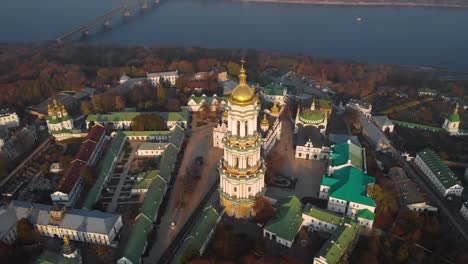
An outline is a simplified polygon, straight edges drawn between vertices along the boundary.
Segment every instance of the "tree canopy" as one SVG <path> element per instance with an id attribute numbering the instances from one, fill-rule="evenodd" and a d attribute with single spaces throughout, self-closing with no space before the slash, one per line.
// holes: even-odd
<path id="1" fill-rule="evenodd" d="M 152 131 L 163 130 L 166 128 L 165 123 L 161 116 L 160 116 L 156 114 L 143 114 L 138 116 L 137 116 L 132 120 L 132 124 L 131 126 L 133 131 Z"/>

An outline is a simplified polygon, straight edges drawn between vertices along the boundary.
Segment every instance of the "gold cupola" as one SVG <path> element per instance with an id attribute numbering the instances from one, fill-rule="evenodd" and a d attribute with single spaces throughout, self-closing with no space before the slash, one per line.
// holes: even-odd
<path id="1" fill-rule="evenodd" d="M 270 111 L 271 115 L 275 115 L 273 116 L 279 115 L 279 109 L 276 104 L 276 100 L 273 104 L 273 106 Z"/>
<path id="2" fill-rule="evenodd" d="M 247 77 L 246 72 L 244 68 L 244 64 L 245 62 L 242 58 L 241 63 L 241 67 L 239 77 L 239 83 L 234 89 L 229 99 L 230 102 L 237 105 L 245 105 L 250 104 L 255 101 L 256 98 L 254 93 L 254 89 L 248 86 L 246 79 Z"/>
<path id="3" fill-rule="evenodd" d="M 263 118 L 261 121 L 260 126 L 263 131 L 267 131 L 269 127 L 269 125 L 270 125 L 268 120 L 266 116 L 266 113 L 264 113 Z"/>

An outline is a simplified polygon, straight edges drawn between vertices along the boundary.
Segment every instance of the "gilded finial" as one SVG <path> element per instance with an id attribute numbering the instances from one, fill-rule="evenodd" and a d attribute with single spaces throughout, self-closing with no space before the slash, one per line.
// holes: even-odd
<path id="1" fill-rule="evenodd" d="M 311 105 L 310 109 L 313 110 L 315 110 L 315 105 L 316 107 L 315 103 L 315 99 L 313 99 Z"/>
<path id="2" fill-rule="evenodd" d="M 268 129 L 269 125 L 269 122 L 266 116 L 266 113 L 264 113 L 263 118 L 261 121 L 261 123 L 260 123 L 262 128 L 264 128 L 264 130 Z"/>
<path id="3" fill-rule="evenodd" d="M 457 101 L 455 108 L 454 109 L 454 114 L 458 114 L 458 111 L 459 105 Z"/>
<path id="4" fill-rule="evenodd" d="M 223 117 L 226 118 L 228 117 L 228 112 L 226 108 L 223 113 Z"/>
<path id="5" fill-rule="evenodd" d="M 246 72 L 244 68 L 245 61 L 243 57 L 240 62 L 241 62 L 241 67 L 239 77 L 239 84 L 242 85 L 246 85 L 247 81 L 246 83 L 246 79 L 247 77 Z"/>
<path id="6" fill-rule="evenodd" d="M 58 103 L 55 97 L 54 96 L 53 103 L 54 107 L 57 107 L 58 105 Z"/>

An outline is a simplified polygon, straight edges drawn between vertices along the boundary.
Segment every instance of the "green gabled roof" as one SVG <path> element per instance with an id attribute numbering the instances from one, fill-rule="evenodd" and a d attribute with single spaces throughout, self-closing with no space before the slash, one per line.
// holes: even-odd
<path id="1" fill-rule="evenodd" d="M 289 241 L 293 241 L 298 231 L 301 226 L 303 220 L 302 215 L 302 205 L 299 199 L 295 196 L 291 196 L 281 201 L 279 201 L 280 205 L 277 209 L 276 215 L 272 219 L 268 221 L 264 228 L 268 231 L 276 234 L 277 236 Z"/>
<path id="2" fill-rule="evenodd" d="M 343 221 L 344 217 L 325 210 L 319 208 L 313 207 L 309 204 L 307 204 L 303 211 L 303 214 L 310 216 L 322 221 L 332 224 L 336 225 L 341 222 Z"/>
<path id="3" fill-rule="evenodd" d="M 263 90 L 266 95 L 277 96 L 281 96 L 284 94 L 284 90 L 287 89 L 287 88 L 281 85 L 275 84 L 269 84 L 271 85 L 267 85 Z"/>
<path id="4" fill-rule="evenodd" d="M 81 132 L 80 130 L 72 129 L 64 129 L 60 130 L 55 130 L 50 132 L 54 135 L 66 133 L 75 134 L 80 134 Z"/>
<path id="5" fill-rule="evenodd" d="M 171 130 L 169 142 L 173 144 L 178 149 L 180 149 L 185 137 L 185 133 L 184 129 L 177 125 L 171 129 Z"/>
<path id="6" fill-rule="evenodd" d="M 140 209 L 140 212 L 152 220 L 156 218 L 158 211 L 167 188 L 167 182 L 163 178 L 158 175 L 151 183 L 146 194 Z"/>
<path id="7" fill-rule="evenodd" d="M 439 179 L 442 184 L 445 188 L 449 188 L 458 185 L 462 185 L 458 179 L 453 172 L 439 157 L 432 149 L 427 148 L 422 151 L 417 153 L 421 158 L 431 170 Z"/>
<path id="8" fill-rule="evenodd" d="M 344 142 L 346 143 L 339 144 L 332 146 L 332 150 L 330 159 L 333 166 L 338 166 L 346 164 L 351 159 L 351 164 L 357 168 L 362 169 L 363 167 L 363 149 L 360 147 L 352 143 Z"/>
<path id="9" fill-rule="evenodd" d="M 161 116 L 162 119 L 166 121 L 188 121 L 188 115 L 187 111 L 183 111 L 177 112 L 159 112 L 155 111 L 151 112 L 111 112 L 107 114 L 88 115 L 87 120 L 89 122 L 93 121 L 96 122 L 112 122 L 127 121 L 131 121 L 137 116 L 144 114 L 152 114 Z"/>
<path id="10" fill-rule="evenodd" d="M 168 145 L 161 156 L 159 164 L 159 175 L 165 179 L 168 183 L 170 180 L 172 171 L 175 165 L 177 158 L 178 149 L 171 143 L 168 144 Z"/>
<path id="11" fill-rule="evenodd" d="M 129 260 L 133 263 L 140 263 L 140 258 L 144 252 L 148 236 L 153 228 L 153 224 L 151 220 L 143 214 L 139 214 L 135 219 L 131 233 L 128 241 L 124 251 L 123 257 Z"/>
<path id="12" fill-rule="evenodd" d="M 322 175 L 321 185 L 328 186 L 332 186 L 338 182 L 339 180 L 335 178 L 329 177 L 324 175 L 323 177 Z"/>
<path id="13" fill-rule="evenodd" d="M 138 183 L 137 183 L 131 188 L 134 189 L 148 189 L 154 179 L 158 177 L 159 170 L 149 170 L 151 171 L 146 171 L 138 174 L 137 177 L 137 178 L 142 179 L 142 181 Z"/>
<path id="14" fill-rule="evenodd" d="M 123 134 L 128 137 L 131 136 L 140 136 L 144 137 L 155 136 L 169 136 L 171 132 L 169 131 L 123 131 Z"/>
<path id="15" fill-rule="evenodd" d="M 363 218 L 369 220 L 374 220 L 375 218 L 375 214 L 371 211 L 368 209 L 363 209 L 358 211 L 358 218 Z"/>
<path id="16" fill-rule="evenodd" d="M 199 251 L 207 239 L 210 233 L 215 227 L 219 216 L 218 212 L 212 206 L 205 208 L 201 215 L 187 237 L 185 239 L 180 247 L 177 251 L 176 255 L 171 263 L 180 263 L 180 260 L 183 255 L 188 249 L 193 250 Z"/>
<path id="17" fill-rule="evenodd" d="M 357 236 L 359 226 L 356 221 L 351 221 L 337 227 L 337 229 L 333 232 L 331 236 L 325 243 L 319 251 L 317 255 L 322 257 L 326 259 L 326 264 L 334 264 L 338 263 L 343 255 L 347 250 Z"/>
<path id="18" fill-rule="evenodd" d="M 354 167 L 349 166 L 335 171 L 332 177 L 337 180 L 333 183 L 333 181 L 329 179 L 325 176 L 322 179 L 322 185 L 324 181 L 331 183 L 330 188 L 329 196 L 335 198 L 343 200 L 366 205 L 375 207 L 376 205 L 373 199 L 367 196 L 367 185 L 375 183 L 375 178 L 369 176 L 362 171 Z"/>
<path id="19" fill-rule="evenodd" d="M 100 163 L 100 165 L 96 181 L 91 189 L 88 193 L 83 206 L 84 208 L 91 209 L 98 198 L 101 190 L 108 176 L 111 171 L 113 164 L 117 159 L 120 151 L 125 141 L 125 136 L 120 130 L 112 141 L 110 146 L 105 152 L 104 157 Z"/>

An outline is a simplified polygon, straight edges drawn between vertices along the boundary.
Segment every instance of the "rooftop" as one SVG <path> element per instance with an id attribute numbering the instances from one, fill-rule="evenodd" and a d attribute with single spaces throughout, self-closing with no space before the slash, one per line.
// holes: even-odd
<path id="1" fill-rule="evenodd" d="M 354 144 L 349 141 L 345 142 L 347 143 L 343 143 L 332 146 L 330 161 L 333 166 L 338 166 L 343 165 L 348 163 L 348 160 L 350 160 L 352 165 L 357 168 L 363 169 L 364 149 Z"/>
<path id="2" fill-rule="evenodd" d="M 140 209 L 140 212 L 152 220 L 156 218 L 158 211 L 162 201 L 162 199 L 166 192 L 167 183 L 162 177 L 158 175 L 151 183 L 146 194 Z"/>
<path id="3" fill-rule="evenodd" d="M 373 199 L 367 196 L 367 189 L 368 185 L 375 183 L 375 178 L 369 176 L 359 169 L 349 166 L 335 171 L 332 177 L 323 176 L 322 180 L 321 185 L 330 186 L 330 197 L 352 202 L 366 205 L 375 207 L 376 205 Z"/>
<path id="4" fill-rule="evenodd" d="M 266 95 L 277 96 L 282 96 L 284 95 L 284 91 L 288 89 L 287 88 L 281 85 L 277 84 L 271 84 L 264 87 L 263 91 Z"/>
<path id="5" fill-rule="evenodd" d="M 149 235 L 153 227 L 153 223 L 149 218 L 142 214 L 141 214 L 136 217 L 136 221 L 134 222 L 133 227 L 122 257 L 123 257 L 129 260 L 133 263 L 140 263 L 141 256 L 144 252 L 148 235 Z"/>
<path id="6" fill-rule="evenodd" d="M 445 188 L 449 188 L 457 185 L 461 185 L 461 184 L 456 176 L 439 157 L 432 149 L 427 148 L 422 151 L 417 153 L 430 169 L 439 179 L 442 184 Z"/>
<path id="7" fill-rule="evenodd" d="M 277 235 L 277 236 L 289 241 L 293 241 L 298 231 L 301 226 L 303 220 L 302 215 L 302 205 L 299 199 L 295 196 L 290 196 L 283 200 L 279 201 L 280 205 L 277 209 L 276 214 L 273 218 L 268 221 L 264 228 L 264 229 Z"/>
<path id="8" fill-rule="evenodd" d="M 326 210 L 311 206 L 310 204 L 307 204 L 303 210 L 303 214 L 304 214 L 325 222 L 336 225 L 343 221 L 344 217 L 331 212 Z"/>
<path id="9" fill-rule="evenodd" d="M 317 255 L 322 257 L 326 259 L 326 263 L 331 264 L 339 263 L 339 261 L 344 253 L 345 253 L 356 237 L 359 229 L 358 222 L 352 221 L 339 226 L 338 226 L 331 236 L 325 243 L 319 251 Z"/>

